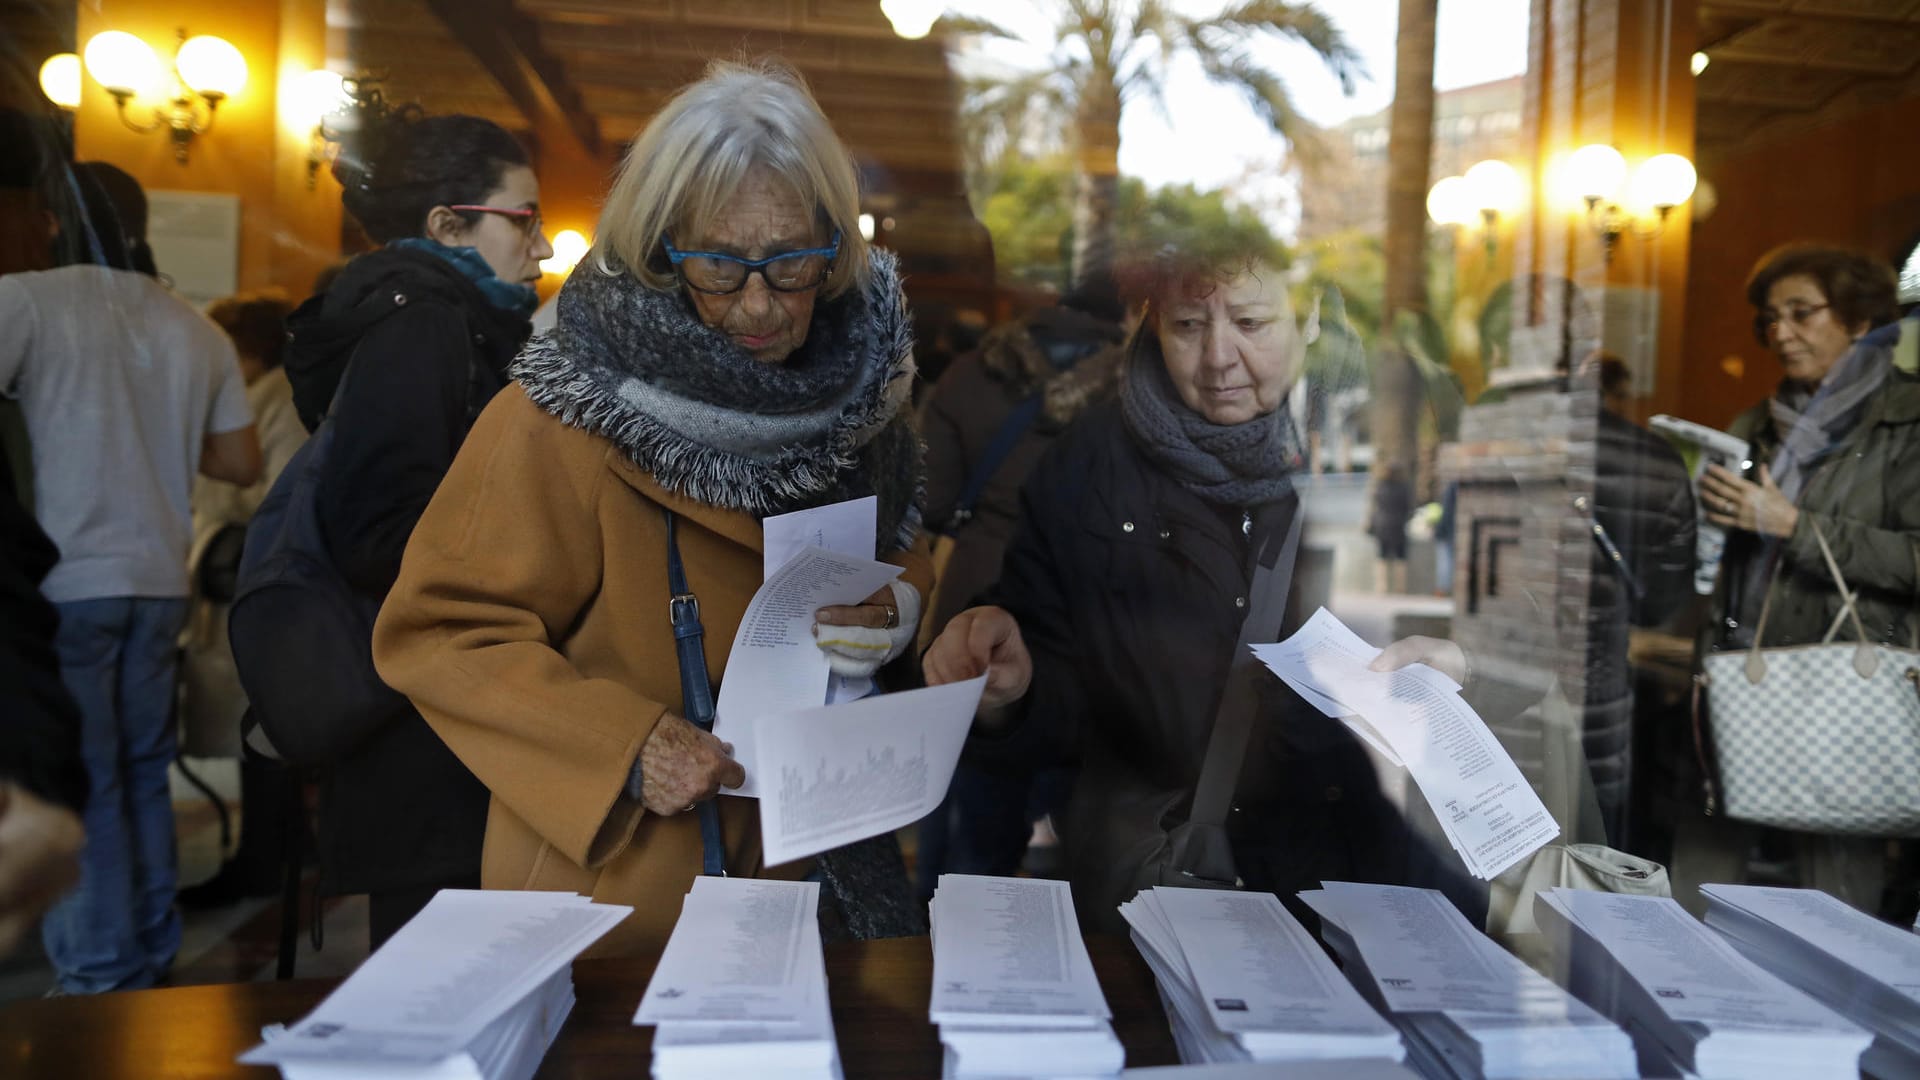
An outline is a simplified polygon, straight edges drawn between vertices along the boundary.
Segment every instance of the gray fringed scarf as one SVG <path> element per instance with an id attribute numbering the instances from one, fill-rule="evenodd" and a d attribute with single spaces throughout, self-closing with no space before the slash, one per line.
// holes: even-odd
<path id="1" fill-rule="evenodd" d="M 1297 433 L 1285 403 L 1272 413 L 1235 425 L 1214 425 L 1180 400 L 1166 371 L 1157 339 L 1143 326 L 1129 349 L 1121 396 L 1125 425 L 1150 458 L 1182 486 L 1209 503 L 1242 509 L 1280 500 L 1293 488 L 1292 474 L 1301 464 Z"/>
<path id="2" fill-rule="evenodd" d="M 1767 406 L 1779 443 L 1768 469 L 1771 477 L 1787 500 L 1797 506 L 1809 477 L 1856 427 L 1870 402 L 1880 392 L 1893 368 L 1891 347 L 1876 338 L 1859 340 L 1816 388 L 1785 380 Z M 1740 644 L 1750 644 L 1785 541 L 1762 536 L 1760 554 L 1748 570 L 1742 584 L 1734 640 Z"/>
<path id="3" fill-rule="evenodd" d="M 606 437 L 668 489 L 715 506 L 765 516 L 868 495 L 878 496 L 878 556 L 910 547 L 921 524 L 921 446 L 903 410 L 915 371 L 912 335 L 894 256 L 877 248 L 871 254 L 872 278 L 866 290 L 817 305 L 806 343 L 781 365 L 757 362 L 722 333 L 703 324 L 678 294 L 649 290 L 625 270 L 612 275 L 586 264 L 562 287 L 556 330 L 529 343 L 512 370 L 530 400 L 568 425 Z M 925 908 L 914 902 L 897 842 L 888 833 L 823 853 L 816 859 L 825 893 L 822 911 L 829 939 L 910 936 L 925 933 Z"/>
<path id="4" fill-rule="evenodd" d="M 531 401 L 567 424 L 610 439 L 667 489 L 708 504 L 761 517 L 873 494 L 879 500 L 879 555 L 910 546 L 920 525 L 920 449 L 905 412 L 913 374 L 912 337 L 894 256 L 876 248 L 868 288 L 817 305 L 805 344 L 781 365 L 756 361 L 721 332 L 703 324 L 679 294 L 648 289 L 625 270 L 610 275 L 588 263 L 569 278 L 560 295 L 557 328 L 529 343 L 512 369 Z"/>

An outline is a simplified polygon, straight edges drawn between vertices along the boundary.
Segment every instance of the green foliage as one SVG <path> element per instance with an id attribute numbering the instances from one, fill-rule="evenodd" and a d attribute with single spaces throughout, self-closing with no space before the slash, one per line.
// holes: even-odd
<path id="1" fill-rule="evenodd" d="M 980 207 L 980 215 L 993 238 L 998 275 L 1003 281 L 1066 287 L 1073 239 L 1072 206 L 1075 190 L 1071 163 L 1064 158 L 1008 161 Z M 1119 251 L 1128 256 L 1149 256 L 1171 246 L 1200 257 L 1254 252 L 1275 266 L 1286 266 L 1290 255 L 1255 210 L 1230 203 L 1223 192 L 1202 190 L 1188 183 L 1150 190 L 1137 178 L 1121 178 L 1118 191 Z"/>

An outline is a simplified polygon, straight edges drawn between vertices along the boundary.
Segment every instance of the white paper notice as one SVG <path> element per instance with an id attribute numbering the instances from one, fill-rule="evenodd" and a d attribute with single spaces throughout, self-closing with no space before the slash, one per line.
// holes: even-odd
<path id="1" fill-rule="evenodd" d="M 871 697 L 851 703 L 802 710 L 763 719 L 757 726 L 756 758 L 767 781 L 760 791 L 761 828 L 767 864 L 777 865 L 895 829 L 926 817 L 943 799 L 986 683 L 984 676 L 962 682 Z"/>
<path id="2" fill-rule="evenodd" d="M 809 548 L 796 555 L 760 587 L 742 618 L 732 645 L 716 705 L 715 735 L 733 745 L 735 758 L 747 772 L 744 787 L 722 793 L 756 798 L 759 793 L 755 755 L 756 724 L 761 717 L 824 704 L 830 670 L 812 635 L 815 611 L 824 605 L 857 604 L 900 574 L 901 567 Z"/>
<path id="3" fill-rule="evenodd" d="M 770 579 L 795 556 L 810 547 L 841 555 L 870 559 L 876 551 L 877 497 L 869 496 L 862 498 L 770 517 L 763 519 L 763 580 Z"/>
<path id="4" fill-rule="evenodd" d="M 635 1024 L 686 1023 L 732 1024 L 747 1023 L 803 1024 L 810 1018 L 811 968 L 804 950 L 811 942 L 807 926 L 817 918 L 818 882 L 697 877 L 633 1020 Z"/>
<path id="5" fill-rule="evenodd" d="M 1257 658 L 1310 699 L 1331 699 L 1353 716 L 1345 718 L 1355 732 L 1406 766 L 1470 871 L 1486 880 L 1495 877 L 1559 835 L 1560 828 L 1486 724 L 1458 694 L 1458 685 L 1438 670 L 1418 664 L 1392 672 L 1371 672 L 1366 667 L 1379 653 L 1323 608 L 1284 643 L 1253 646 Z"/>
<path id="6" fill-rule="evenodd" d="M 1702 893 L 1773 925 L 1876 980 L 1914 1002 L 1920 1003 L 1920 937 L 1851 907 L 1831 895 L 1816 890 L 1757 886 L 1713 884 L 1700 886 Z"/>

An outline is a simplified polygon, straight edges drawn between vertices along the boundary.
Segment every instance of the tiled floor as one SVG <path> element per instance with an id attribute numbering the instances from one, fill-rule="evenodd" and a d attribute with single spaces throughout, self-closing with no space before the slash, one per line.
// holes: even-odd
<path id="1" fill-rule="evenodd" d="M 225 908 L 185 913 L 183 940 L 172 977 L 175 986 L 269 980 L 275 977 L 283 906 L 274 898 L 245 901 Z M 365 897 L 331 898 L 322 904 L 321 949 L 314 950 L 307 922 L 300 924 L 295 973 L 298 977 L 341 977 L 351 972 L 367 954 Z M 207 798 L 175 773 L 174 793 L 181 882 L 190 886 L 216 872 L 223 856 L 217 815 Z M 53 985 L 53 975 L 36 933 L 28 935 L 14 955 L 0 960 L 0 1003 L 41 996 Z M 236 770 L 229 762 L 194 762 L 193 767 L 231 806 L 236 834 L 239 826 Z M 310 908 L 312 875 L 310 871 L 301 906 Z"/>

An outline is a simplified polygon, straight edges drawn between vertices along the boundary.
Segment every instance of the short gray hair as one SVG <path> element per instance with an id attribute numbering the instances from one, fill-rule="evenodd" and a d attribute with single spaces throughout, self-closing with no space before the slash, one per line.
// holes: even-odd
<path id="1" fill-rule="evenodd" d="M 618 272 L 607 257 L 610 253 L 649 287 L 667 292 L 678 286 L 660 241 L 665 232 L 697 234 L 709 225 L 751 171 L 763 167 L 790 187 L 840 234 L 840 248 L 822 295 L 830 299 L 869 282 L 869 251 L 859 227 L 859 185 L 853 160 L 796 71 L 770 60 L 749 63 L 715 61 L 700 80 L 682 89 L 653 119 L 629 149 L 601 213 L 593 262 L 604 272 Z"/>

